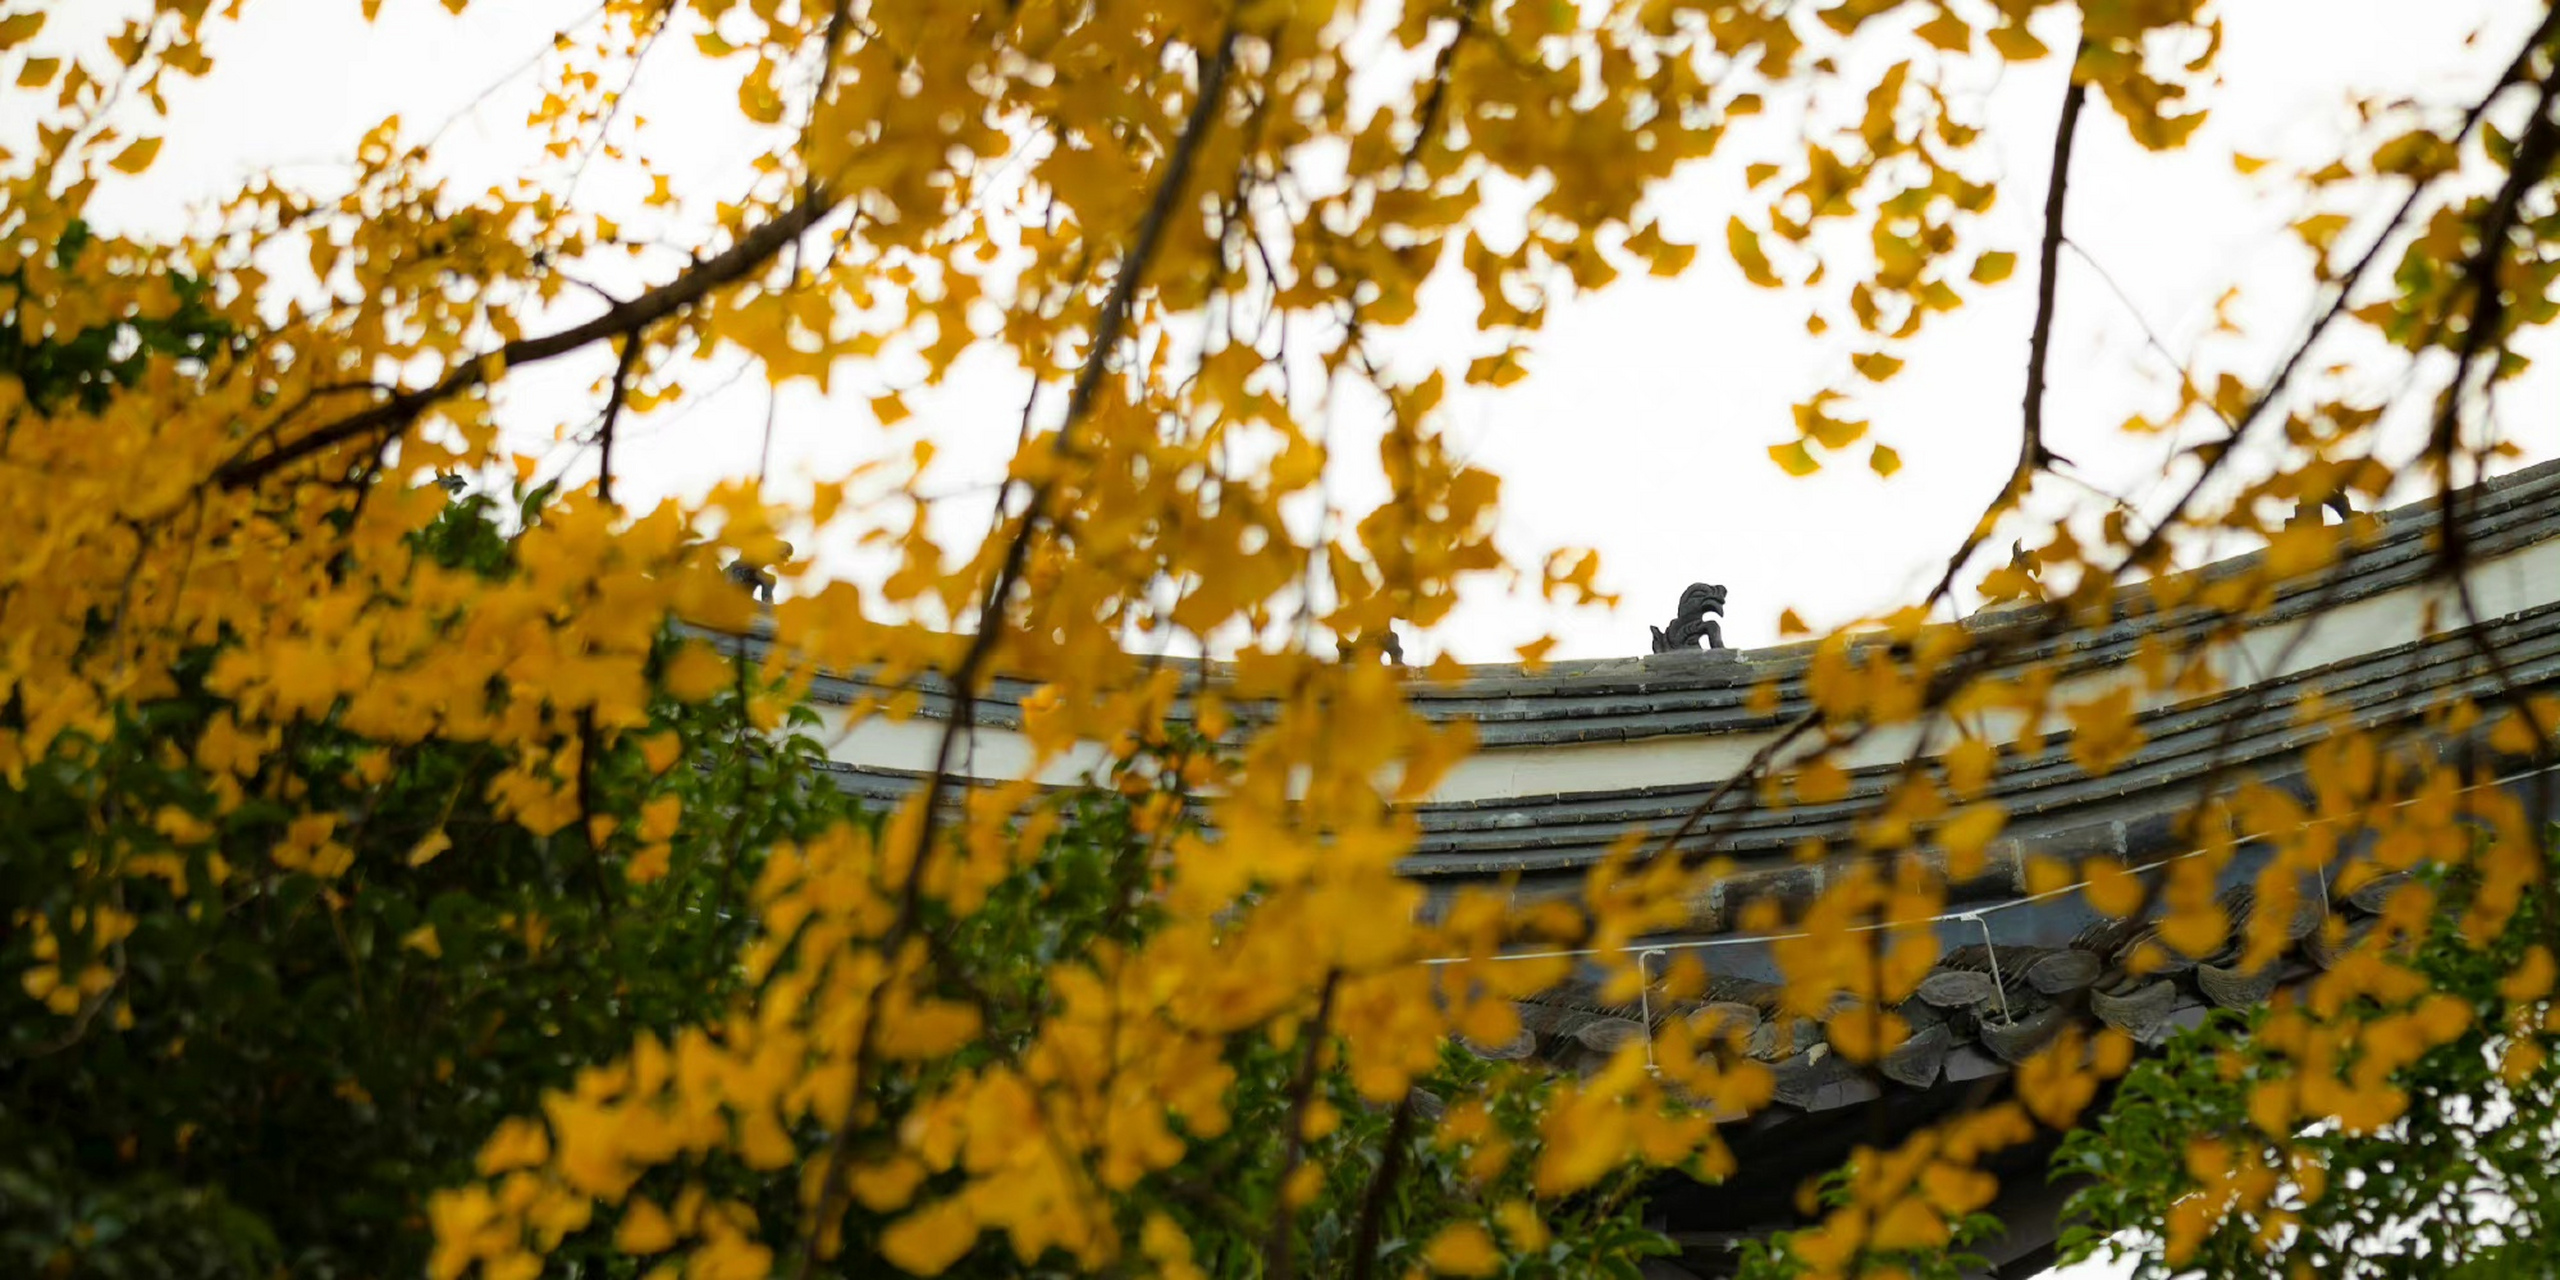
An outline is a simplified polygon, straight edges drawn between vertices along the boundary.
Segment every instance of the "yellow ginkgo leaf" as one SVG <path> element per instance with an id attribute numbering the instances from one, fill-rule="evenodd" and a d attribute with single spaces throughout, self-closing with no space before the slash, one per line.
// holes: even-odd
<path id="1" fill-rule="evenodd" d="M 954 1200 L 942 1200 L 902 1218 L 881 1233 L 880 1252 L 893 1264 L 912 1275 L 931 1276 L 944 1271 L 966 1254 L 977 1238 L 978 1223 L 965 1207 Z"/>
<path id="2" fill-rule="evenodd" d="M 2122 864 L 2114 859 L 2094 858 L 2084 863 L 2082 870 L 2086 883 L 2085 896 L 2093 909 L 2111 918 L 2123 918 L 2140 909 L 2144 893 L 2142 882 Z"/>
<path id="3" fill-rule="evenodd" d="M 1432 1271 L 1444 1275 L 1475 1277 L 1491 1275 L 1500 1267 L 1502 1259 L 1490 1232 L 1477 1223 L 1460 1222 L 1442 1229 L 1424 1250 L 1423 1261 Z"/>
<path id="4" fill-rule="evenodd" d="M 734 683 L 735 672 L 728 659 L 701 643 L 686 643 L 668 663 L 662 677 L 663 688 L 678 700 L 690 703 L 706 701 Z"/>
<path id="5" fill-rule="evenodd" d="M 1996 28 L 1988 33 L 1988 41 L 2005 58 L 2014 62 L 2034 61 L 2048 55 L 2050 49 L 2021 23 Z"/>
<path id="6" fill-rule="evenodd" d="M 110 161 L 110 168 L 129 175 L 137 175 L 148 169 L 161 149 L 162 140 L 158 138 L 140 138 L 129 144 Z"/>
<path id="7" fill-rule="evenodd" d="M 1936 17 L 1914 29 L 1914 33 L 1934 47 L 1951 53 L 1963 53 L 1970 49 L 1972 41 L 1972 29 L 1951 10 L 1942 9 Z"/>
<path id="8" fill-rule="evenodd" d="M 627 1208 L 614 1236 L 615 1248 L 624 1253 L 638 1255 L 658 1253 L 673 1247 L 679 1237 L 674 1224 L 656 1203 L 644 1197 L 635 1197 Z"/>
<path id="9" fill-rule="evenodd" d="M 408 855 L 407 862 L 410 867 L 423 866 L 451 847 L 453 843 L 445 830 L 439 828 L 418 841 Z"/>
<path id="10" fill-rule="evenodd" d="M 1820 464 L 1811 454 L 1802 440 L 1797 440 L 1782 445 L 1770 446 L 1768 450 L 1769 455 L 1788 475 L 1800 478 L 1809 476 L 1820 469 Z"/>
<path id="11" fill-rule="evenodd" d="M 1904 364 L 1903 359 L 1881 352 L 1873 352 L 1852 356 L 1852 365 L 1862 377 L 1873 382 L 1883 383 L 1900 371 Z"/>
<path id="12" fill-rule="evenodd" d="M 1967 879 L 1980 874 L 1984 867 L 1984 850 L 2005 826 L 2007 814 L 1999 805 L 1985 802 L 1969 805 L 1941 824 L 1937 840 L 1946 853 L 1950 877 Z"/>
<path id="13" fill-rule="evenodd" d="M 45 23 L 47 14 L 41 12 L 24 12 L 0 18 L 0 51 L 5 51 L 31 38 L 39 32 Z"/>
<path id="14" fill-rule="evenodd" d="M 1729 219 L 1727 233 L 1729 252 L 1748 280 L 1763 287 L 1777 287 L 1782 283 L 1762 249 L 1757 233 L 1737 215 Z"/>

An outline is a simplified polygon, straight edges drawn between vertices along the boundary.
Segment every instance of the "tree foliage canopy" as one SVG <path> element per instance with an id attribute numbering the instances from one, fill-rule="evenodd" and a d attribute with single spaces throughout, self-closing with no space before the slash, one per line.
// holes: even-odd
<path id="1" fill-rule="evenodd" d="M 1910 1032 L 1895 1013 L 1936 956 L 1926 928 L 2007 820 L 1982 794 L 2016 741 L 2066 733 L 2079 768 L 2102 775 L 2140 745 L 2143 699 L 2217 688 L 2213 646 L 2374 529 L 2299 513 L 2439 493 L 2447 613 L 2475 619 L 2454 486 L 2514 450 L 2481 407 L 2554 316 L 2560 21 L 2548 14 L 2480 97 L 2369 101 L 2343 155 L 2288 177 L 2324 308 L 2273 373 L 2183 367 L 2172 404 L 2128 406 L 2131 431 L 2189 430 L 2170 501 L 2021 520 L 2029 500 L 2077 500 L 2042 414 L 2074 139 L 2104 127 L 2155 150 L 2186 146 L 2212 103 L 2221 26 L 2204 0 L 1429 0 L 1349 6 L 1312 0 L 608 0 L 541 60 L 543 165 L 477 192 L 445 178 L 435 133 L 385 119 L 330 187 L 259 173 L 168 239 L 100 227 L 95 197 L 155 164 L 174 79 L 211 78 L 231 2 L 161 0 L 93 44 L 55 42 L 40 5 L 0 15 L 0 73 L 33 138 L 0 166 L 0 877 L 13 1001 L 0 1018 L 0 1258 L 61 1274 L 789 1275 L 947 1272 L 1625 1274 L 1654 1247 L 1631 1197 L 1651 1173 L 1730 1174 L 1717 1120 L 1766 1103 L 1769 1075 L 1709 1027 L 1674 1027 L 1579 1078 L 1475 1060 L 1586 949 L 1624 995 L 1654 982 L 1625 943 L 1678 922 L 1712 866 L 1712 825 L 1620 849 L 1576 901 L 1523 905 L 1492 885 L 1432 903 L 1397 871 L 1421 799 L 1474 744 L 1418 715 L 1363 638 L 1440 623 L 1470 583 L 1600 600 L 1598 558 L 1570 550 L 1516 564 L 1493 539 L 1500 484 L 1442 432 L 1450 380 L 1391 356 L 1435 280 L 1476 311 L 1470 384 L 1516 383 L 1556 299 L 1697 266 L 1650 201 L 1775 101 L 1812 123 L 1778 160 L 1750 159 L 1715 256 L 1855 341 L 1848 372 L 1800 406 L 1776 470 L 1901 463 L 1854 407 L 1926 329 L 1990 289 L 2035 290 L 2015 466 L 1924 600 L 1816 643 L 1808 710 L 1730 787 L 1769 805 L 1832 794 L 1841 750 L 1907 732 L 1919 751 L 1792 948 L 1786 1003 L 1871 1060 Z M 2365 945 L 2229 1042 L 2143 1062 L 2118 1032 L 2058 1040 L 2000 1101 L 1858 1157 L 1778 1254 L 1822 1275 L 1940 1264 L 1997 1188 L 1975 1165 L 2115 1093 L 2119 1107 L 2074 1158 L 2126 1174 L 2092 1209 L 2171 1267 L 2343 1266 L 2421 1212 L 2406 1179 L 2357 1177 L 2381 1146 L 2465 1127 L 2415 1103 L 2450 1089 L 2546 1134 L 2555 911 L 2535 813 L 2489 781 L 2497 760 L 2550 766 L 2560 702 L 2524 697 L 2485 638 L 2498 695 L 2437 707 L 2432 725 L 2496 759 L 2439 758 L 2337 719 L 2300 795 L 2242 783 L 2197 807 L 2194 857 L 2137 876 L 2109 863 L 2036 869 L 2112 917 L 2157 916 L 2160 956 L 2271 955 L 2308 878 L 2335 892 L 2417 868 Z M 826 479 L 800 504 L 742 480 L 644 511 L 615 500 L 616 436 L 697 396 L 704 364 L 739 357 L 776 385 L 892 367 L 937 384 L 970 352 L 1021 369 L 1019 420 L 921 425 L 912 458 Z M 622 99 L 672 47 L 772 141 L 735 191 L 673 193 Z M 903 805 L 868 811 L 830 786 L 808 683 L 827 669 L 904 691 L 832 722 L 937 724 L 931 771 Z M 1952 78 L 2013 63 L 2061 100 L 2039 242 L 1993 243 L 1997 126 Z M 2188 607 L 2204 618 L 2093 693 L 2003 661 L 2087 621 Z M 958 538 L 920 476 L 936 429 L 1016 440 L 985 536 Z M 548 365 L 596 379 L 567 470 L 515 457 L 500 436 L 508 392 Z M 1023 681 L 1031 766 L 1005 786 L 962 778 L 970 706 L 999 674 Z M 2275 845 L 2244 928 L 2216 895 L 2240 835 Z M 1324 423 L 1346 403 L 1386 415 L 1376 458 L 1336 456 Z M 885 556 L 882 574 L 828 581 L 802 548 L 830 538 Z M 2212 535 L 2267 544 L 2240 573 L 2174 574 Z M 1080 743 L 1102 745 L 1103 775 L 1063 796 L 1036 782 Z M 2016 625 L 1931 625 L 1975 583 Z M 649 194 L 617 202 L 580 186 L 599 153 Z M 896 391 L 870 402 L 881 431 L 919 432 Z M 1233 660 L 1213 669 L 1146 658 L 1167 643 Z M 2000 564 L 1976 553 L 2009 528 L 2037 530 Z M 1351 505 L 1329 483 L 1353 471 L 1384 495 Z M 739 574 L 782 584 L 760 613 Z"/>

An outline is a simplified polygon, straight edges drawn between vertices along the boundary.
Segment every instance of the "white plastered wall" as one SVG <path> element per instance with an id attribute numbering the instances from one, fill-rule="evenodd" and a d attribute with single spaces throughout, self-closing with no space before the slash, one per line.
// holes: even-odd
<path id="1" fill-rule="evenodd" d="M 1644 740 L 1487 749 L 1455 765 L 1429 800 L 1466 801 L 1714 782 L 1735 775 L 1768 743 L 1774 732 L 1663 736 Z M 2469 625 L 2456 594 L 2447 583 L 2415 584 L 2248 632 L 2207 655 L 2218 675 L 2234 686 L 2296 674 Z M 868 718 L 846 727 L 843 708 L 827 708 L 830 756 L 840 763 L 920 773 L 930 770 L 944 730 L 942 721 Z M 2493 619 L 2560 600 L 2560 540 L 2537 544 L 2476 564 L 2468 575 L 2480 618 Z M 980 727 L 963 739 L 957 773 L 981 780 L 1013 780 L 1031 770 L 1036 756 L 1028 739 L 1018 732 Z M 1844 766 L 1891 764 L 1907 757 L 1916 731 L 1905 727 L 1868 736 L 1837 757 Z M 1099 745 L 1083 742 L 1039 768 L 1036 780 L 1054 786 L 1077 782 L 1106 762 Z M 2138 677 L 2127 667 L 2086 673 L 2056 685 L 2056 706 L 2085 701 Z M 2174 699 L 2146 696 L 2146 707 L 2162 706 Z M 1992 730 L 2007 737 L 2018 731 L 2015 723 Z M 2047 731 L 2065 729 L 2058 716 L 2049 718 Z"/>

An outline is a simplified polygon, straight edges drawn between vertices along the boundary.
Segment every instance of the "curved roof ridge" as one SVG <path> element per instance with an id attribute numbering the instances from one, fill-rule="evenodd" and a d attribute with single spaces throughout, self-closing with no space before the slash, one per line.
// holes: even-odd
<path id="1" fill-rule="evenodd" d="M 1407 696 L 1419 712 L 1435 720 L 1471 720 L 1486 748 L 1713 732 L 1747 732 L 1785 722 L 1805 707 L 1804 672 L 1821 641 L 1805 640 L 1763 647 L 1559 660 L 1532 670 L 1519 663 L 1471 664 L 1454 681 L 1417 677 L 1407 682 Z M 2283 582 L 2268 606 L 2235 616 L 2191 603 L 2166 611 L 2151 609 L 2149 582 L 2128 583 L 2115 594 L 2105 626 L 2078 625 L 2021 643 L 2002 665 L 2050 664 L 2063 676 L 2120 664 L 2148 639 L 2174 636 L 2191 640 L 2233 624 L 2257 631 L 2417 583 L 2434 570 L 2433 530 L 2444 508 L 2431 499 L 2367 515 L 2370 538 L 2347 546 L 2333 567 Z M 2476 559 L 2485 562 L 2560 537 L 2560 459 L 2457 490 L 2456 510 Z M 2061 605 L 2038 602 L 1993 608 L 1933 627 L 1959 626 L 1983 635 L 2043 627 Z M 1020 701 L 1038 686 L 1029 680 L 1000 676 L 973 706 L 974 723 L 1001 730 L 1020 726 Z M 838 705 L 889 690 L 857 673 L 821 673 L 811 696 Z M 2262 549 L 2173 575 L 2177 580 L 2200 583 L 2234 578 L 2264 564 Z M 945 719 L 953 707 L 947 684 L 929 674 L 914 681 L 924 719 Z M 1234 670 L 1230 662 L 1166 656 L 1162 665 L 1214 681 Z M 1755 712 L 1746 706 L 1753 689 L 1773 684 L 1779 699 L 1775 710 Z M 1888 643 L 1881 632 L 1851 634 L 1851 644 Z M 770 627 L 760 627 L 751 645 L 769 644 Z M 1174 719 L 1188 719 L 1188 706 L 1176 706 Z"/>

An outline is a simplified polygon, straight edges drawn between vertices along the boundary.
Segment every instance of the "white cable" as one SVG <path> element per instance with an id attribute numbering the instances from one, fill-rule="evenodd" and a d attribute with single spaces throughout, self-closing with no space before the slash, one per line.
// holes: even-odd
<path id="1" fill-rule="evenodd" d="M 2000 1007 L 2001 1019 L 2004 1024 L 2013 1023 L 2014 1019 L 2005 992 L 2005 984 L 2002 980 L 1996 950 L 1988 923 L 1979 911 L 1963 913 L 1956 919 L 1973 923 L 1981 928 L 1992 978 Z"/>
<path id="2" fill-rule="evenodd" d="M 1662 948 L 1651 948 L 1638 953 L 1637 962 L 1642 983 L 1640 987 L 1640 1006 L 1643 1018 L 1646 1069 L 1650 1072 L 1659 1072 L 1654 1057 L 1653 1023 L 1650 1008 L 1650 986 L 1651 982 L 1650 961 L 1657 956 L 1668 956 Z"/>

